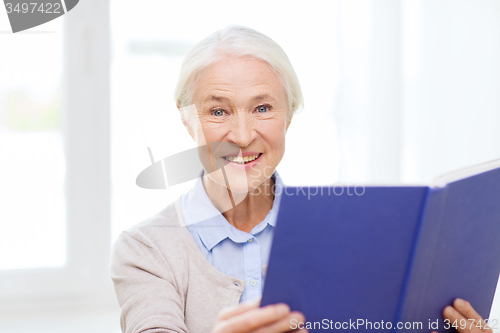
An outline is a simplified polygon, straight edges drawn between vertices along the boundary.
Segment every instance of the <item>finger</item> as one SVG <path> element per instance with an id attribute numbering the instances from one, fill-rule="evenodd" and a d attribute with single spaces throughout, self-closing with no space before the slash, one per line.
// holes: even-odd
<path id="1" fill-rule="evenodd" d="M 447 306 L 443 311 L 443 317 L 449 320 L 452 326 L 456 328 L 460 333 L 477 333 L 492 332 L 489 330 L 484 330 L 484 322 L 481 322 L 481 324 L 478 324 L 478 320 L 471 318 L 474 322 L 470 321 L 465 317 L 457 310 L 451 306 Z M 481 325 L 481 328 L 478 326 Z"/>
<path id="2" fill-rule="evenodd" d="M 306 332 L 307 330 L 297 328 L 304 326 L 305 318 L 303 314 L 297 311 L 292 312 L 282 319 L 257 331 L 256 333 L 273 332 L 273 333 L 278 332 Z"/>
<path id="3" fill-rule="evenodd" d="M 455 324 L 459 326 L 455 328 L 461 333 L 477 333 L 481 332 L 480 330 L 476 330 L 476 326 L 470 327 L 470 323 L 464 327 L 463 323 L 468 324 L 463 321 L 467 321 L 467 319 L 459 312 L 453 307 L 452 306 L 448 306 L 444 309 L 442 314 L 444 318 L 449 320 L 451 324 Z M 461 322 L 462 320 L 462 324 L 461 326 Z"/>
<path id="4" fill-rule="evenodd" d="M 481 323 L 480 326 L 484 327 L 483 328 L 482 330 L 488 332 L 492 330 L 489 328 L 484 328 L 486 325 L 483 318 L 478 314 L 469 302 L 459 298 L 458 298 L 454 300 L 453 305 L 456 310 L 467 319 L 473 319 L 475 320 L 474 324 Z"/>
<path id="5" fill-rule="evenodd" d="M 234 307 L 231 307 L 223 309 L 219 314 L 219 320 L 224 320 L 235 316 L 250 310 L 258 307 L 260 303 L 260 298 L 259 298 L 255 300 L 254 301 L 242 303 Z"/>
<path id="6" fill-rule="evenodd" d="M 286 304 L 280 303 L 274 305 L 270 305 L 260 308 L 255 308 L 227 319 L 221 322 L 217 325 L 218 332 L 244 333 L 253 331 L 271 324 L 287 316 L 290 312 L 290 308 Z"/>

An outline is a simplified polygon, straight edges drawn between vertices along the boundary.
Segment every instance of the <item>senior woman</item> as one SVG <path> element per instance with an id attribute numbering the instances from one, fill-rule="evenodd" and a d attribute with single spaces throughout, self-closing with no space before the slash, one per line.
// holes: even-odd
<path id="1" fill-rule="evenodd" d="M 154 332 L 292 332 L 290 321 L 301 322 L 305 320 L 301 313 L 291 311 L 284 303 L 259 308 L 259 300 L 262 290 L 280 198 L 282 191 L 274 191 L 276 186 L 282 186 L 282 181 L 275 170 L 285 152 L 285 135 L 295 112 L 303 105 L 303 99 L 299 83 L 290 61 L 281 47 L 268 37 L 254 30 L 239 26 L 230 26 L 209 36 L 191 49 L 183 63 L 175 94 L 177 105 L 184 125 L 200 148 L 200 156 L 204 169 L 193 188 L 174 203 L 149 219 L 123 232 L 114 244 L 111 265 L 111 275 L 121 310 L 121 326 L 124 333 Z M 448 319 L 479 318 L 469 303 L 457 300 L 452 307 L 447 307 L 443 314 Z"/>

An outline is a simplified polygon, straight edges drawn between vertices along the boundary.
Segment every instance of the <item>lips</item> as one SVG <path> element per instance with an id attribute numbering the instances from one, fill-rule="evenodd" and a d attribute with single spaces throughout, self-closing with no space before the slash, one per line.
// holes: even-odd
<path id="1" fill-rule="evenodd" d="M 230 162 L 236 163 L 242 165 L 250 163 L 255 160 L 259 158 L 262 154 L 263 153 L 257 153 L 250 152 L 246 153 L 242 153 L 243 156 L 237 155 L 235 155 L 223 156 L 224 159 Z"/>

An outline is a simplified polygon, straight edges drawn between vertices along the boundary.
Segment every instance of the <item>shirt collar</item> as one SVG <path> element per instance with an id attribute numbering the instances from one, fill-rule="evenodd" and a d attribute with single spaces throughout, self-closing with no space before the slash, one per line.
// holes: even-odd
<path id="1" fill-rule="evenodd" d="M 188 228 L 197 232 L 206 248 L 210 251 L 219 243 L 226 238 L 229 238 L 235 242 L 241 243 L 247 241 L 251 236 L 247 233 L 236 228 L 228 222 L 212 203 L 204 188 L 202 180 L 203 171 L 202 171 L 193 188 L 182 197 L 182 204 L 184 216 Z M 281 196 L 284 185 L 277 171 L 271 176 L 275 182 L 275 198 L 271 209 L 263 221 L 253 228 L 250 234 L 255 235 L 261 232 L 269 225 L 275 228 Z"/>

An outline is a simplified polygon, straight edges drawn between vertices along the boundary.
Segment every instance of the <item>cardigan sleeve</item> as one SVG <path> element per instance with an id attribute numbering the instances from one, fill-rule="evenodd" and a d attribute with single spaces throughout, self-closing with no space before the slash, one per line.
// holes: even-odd
<path id="1" fill-rule="evenodd" d="M 118 302 L 121 308 L 120 322 L 122 333 L 154 333 L 167 332 L 184 333 L 188 332 L 184 319 L 184 300 L 168 263 L 163 258 L 157 247 L 145 237 L 140 235 L 132 235 L 124 230 L 114 244 L 111 255 L 110 272 Z"/>

